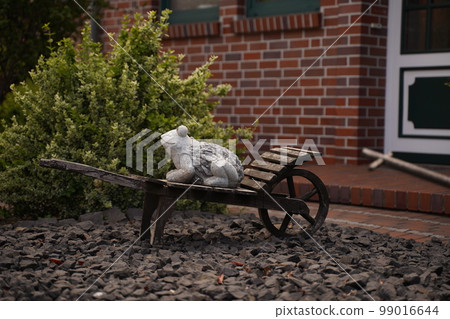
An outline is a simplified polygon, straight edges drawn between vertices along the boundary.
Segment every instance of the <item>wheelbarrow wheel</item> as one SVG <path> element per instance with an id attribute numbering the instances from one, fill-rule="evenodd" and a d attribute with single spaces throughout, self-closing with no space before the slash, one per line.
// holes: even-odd
<path id="1" fill-rule="evenodd" d="M 308 237 L 307 232 L 310 236 L 319 229 L 325 221 L 329 207 L 329 198 L 327 190 L 325 186 L 318 176 L 307 170 L 301 169 L 294 169 L 275 179 L 272 184 L 266 188 L 274 201 L 279 196 L 294 199 L 299 199 L 305 202 L 310 211 L 301 213 L 285 211 L 280 208 L 280 211 L 269 211 L 263 208 L 259 208 L 259 216 L 267 230 L 272 234 L 278 237 L 295 236 Z"/>

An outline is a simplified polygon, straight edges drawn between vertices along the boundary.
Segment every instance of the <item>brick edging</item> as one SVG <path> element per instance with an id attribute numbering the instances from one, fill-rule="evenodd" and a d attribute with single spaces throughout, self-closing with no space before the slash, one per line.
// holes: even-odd
<path id="1" fill-rule="evenodd" d="M 327 185 L 327 188 L 331 203 L 373 207 L 391 209 L 405 210 L 428 213 L 450 214 L 450 194 L 409 191 L 388 190 L 382 189 L 332 185 Z"/>

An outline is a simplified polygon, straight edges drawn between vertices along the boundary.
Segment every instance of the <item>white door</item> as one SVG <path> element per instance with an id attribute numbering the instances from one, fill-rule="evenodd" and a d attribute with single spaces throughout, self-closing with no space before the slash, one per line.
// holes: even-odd
<path id="1" fill-rule="evenodd" d="M 385 127 L 385 152 L 393 152 L 396 157 L 416 162 L 450 164 L 450 0 L 389 0 L 387 56 L 386 102 Z"/>

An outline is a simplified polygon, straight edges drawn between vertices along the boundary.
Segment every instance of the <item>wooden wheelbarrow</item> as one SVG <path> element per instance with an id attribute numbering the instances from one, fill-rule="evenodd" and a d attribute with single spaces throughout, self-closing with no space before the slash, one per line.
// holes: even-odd
<path id="1" fill-rule="evenodd" d="M 326 187 L 318 176 L 307 170 L 299 168 L 297 163 L 312 160 L 319 153 L 293 148 L 285 147 L 272 149 L 260 156 L 265 161 L 253 161 L 244 172 L 245 176 L 241 183 L 239 188 L 223 188 L 192 184 L 175 183 L 162 179 L 131 175 L 123 175 L 107 171 L 82 164 L 55 159 L 40 159 L 40 166 L 70 171 L 111 183 L 144 191 L 144 198 L 143 213 L 141 225 L 141 240 L 150 240 L 150 245 L 161 244 L 165 225 L 175 207 L 176 200 L 187 199 L 221 203 L 258 208 L 260 219 L 269 232 L 277 237 L 294 236 L 302 236 L 307 232 L 311 235 L 321 227 L 327 216 L 329 205 L 329 199 Z"/>

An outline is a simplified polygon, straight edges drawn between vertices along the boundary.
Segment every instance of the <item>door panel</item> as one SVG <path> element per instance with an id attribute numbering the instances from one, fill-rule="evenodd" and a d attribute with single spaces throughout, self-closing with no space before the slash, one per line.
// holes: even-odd
<path id="1" fill-rule="evenodd" d="M 402 1 L 390 0 L 389 5 L 387 70 L 386 90 L 385 141 L 385 152 L 393 152 L 404 157 L 409 154 L 414 161 L 450 164 L 450 86 L 446 85 L 450 82 L 450 35 L 450 15 L 450 0 L 406 0 Z"/>

